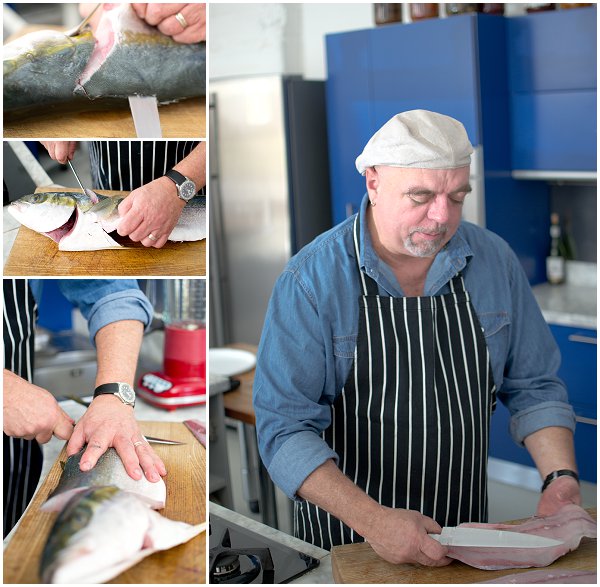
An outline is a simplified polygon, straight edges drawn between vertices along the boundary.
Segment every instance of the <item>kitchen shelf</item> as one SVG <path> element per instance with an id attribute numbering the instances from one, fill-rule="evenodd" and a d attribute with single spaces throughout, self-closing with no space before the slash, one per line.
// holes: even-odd
<path id="1" fill-rule="evenodd" d="M 578 171 L 556 170 L 513 170 L 511 175 L 513 179 L 522 180 L 538 180 L 562 183 L 585 183 L 597 181 L 597 172 L 593 171 Z"/>

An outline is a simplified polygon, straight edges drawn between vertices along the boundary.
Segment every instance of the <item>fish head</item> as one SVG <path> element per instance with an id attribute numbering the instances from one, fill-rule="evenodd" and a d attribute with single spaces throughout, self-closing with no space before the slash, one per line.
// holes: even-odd
<path id="1" fill-rule="evenodd" d="M 15 219 L 25 226 L 39 233 L 46 233 L 57 229 L 64 225 L 71 217 L 77 205 L 77 200 L 73 194 L 62 192 L 47 192 L 26 195 L 9 205 L 8 211 Z"/>

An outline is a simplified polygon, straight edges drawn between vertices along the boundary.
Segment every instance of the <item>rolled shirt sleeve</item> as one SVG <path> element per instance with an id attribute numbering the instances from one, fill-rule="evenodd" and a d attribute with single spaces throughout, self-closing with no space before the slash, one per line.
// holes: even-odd
<path id="1" fill-rule="evenodd" d="M 94 344 L 96 333 L 105 326 L 111 323 L 123 320 L 138 320 L 146 327 L 150 324 L 153 314 L 152 306 L 147 298 L 140 290 L 136 280 L 121 279 L 109 280 L 81 279 L 83 280 L 61 280 L 60 285 L 61 291 L 70 302 L 77 306 L 88 323 L 91 340 Z"/>

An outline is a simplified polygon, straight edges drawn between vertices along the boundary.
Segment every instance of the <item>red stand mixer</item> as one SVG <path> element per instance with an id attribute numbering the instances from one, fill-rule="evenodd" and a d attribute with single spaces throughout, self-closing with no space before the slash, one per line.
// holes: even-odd
<path id="1" fill-rule="evenodd" d="M 146 373 L 140 377 L 136 390 L 140 397 L 153 406 L 169 410 L 203 404 L 206 402 L 206 329 L 205 325 L 206 307 L 206 280 L 194 279 L 174 279 L 154 282 L 154 295 L 150 296 L 155 308 L 160 305 L 161 296 L 164 303 L 162 317 L 165 327 L 163 366 L 162 371 Z"/>

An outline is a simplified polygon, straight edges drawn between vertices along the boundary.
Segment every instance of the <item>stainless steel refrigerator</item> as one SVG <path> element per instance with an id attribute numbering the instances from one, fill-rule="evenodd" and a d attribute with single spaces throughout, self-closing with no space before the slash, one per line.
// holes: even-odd
<path id="1" fill-rule="evenodd" d="M 324 82 L 303 80 L 297 77 L 275 76 L 259 76 L 211 81 L 209 149 L 210 181 L 209 187 L 210 229 L 209 237 L 210 343 L 213 347 L 235 342 L 258 344 L 272 286 L 290 257 L 316 236 L 331 226 L 331 210 L 328 165 Z"/>

